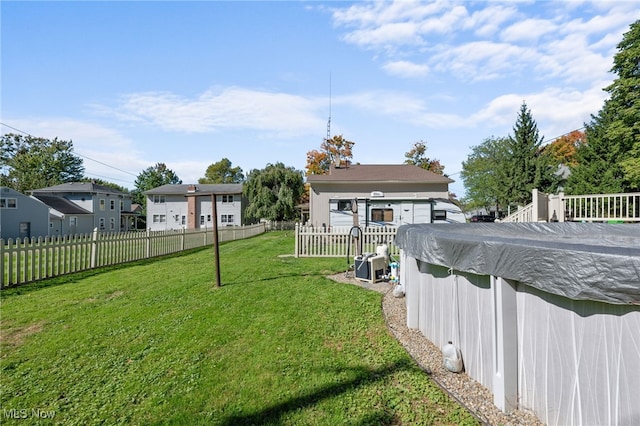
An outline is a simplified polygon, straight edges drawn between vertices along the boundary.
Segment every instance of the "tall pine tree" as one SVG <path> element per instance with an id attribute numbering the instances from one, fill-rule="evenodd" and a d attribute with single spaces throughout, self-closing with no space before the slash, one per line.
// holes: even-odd
<path id="1" fill-rule="evenodd" d="M 514 136 L 508 136 L 508 161 L 505 172 L 506 178 L 504 183 L 508 200 L 512 203 L 523 205 L 530 202 L 532 189 L 538 189 L 544 192 L 554 192 L 557 188 L 558 178 L 555 173 L 550 156 L 541 149 L 543 140 L 539 135 L 537 125 L 527 106 L 523 101 L 514 129 Z"/>
<path id="2" fill-rule="evenodd" d="M 596 116 L 592 116 L 592 122 L 585 125 L 587 143 L 579 148 L 577 154 L 578 165 L 573 168 L 567 183 L 566 192 L 572 194 L 609 193 L 630 192 L 640 189 L 640 20 L 630 25 L 630 31 L 624 34 L 623 40 L 618 44 L 618 52 L 614 58 L 614 64 L 611 71 L 618 76 L 613 83 L 604 90 L 610 93 L 610 98 L 606 100 L 603 107 Z"/>

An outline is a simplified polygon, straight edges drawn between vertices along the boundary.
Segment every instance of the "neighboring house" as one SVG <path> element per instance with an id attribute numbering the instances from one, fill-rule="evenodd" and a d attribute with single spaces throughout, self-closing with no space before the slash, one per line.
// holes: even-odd
<path id="1" fill-rule="evenodd" d="M 79 234 L 92 232 L 96 228 L 102 232 L 120 232 L 123 228 L 124 216 L 131 211 L 131 195 L 107 186 L 100 185 L 92 182 L 70 182 L 50 187 L 37 189 L 29 191 L 31 195 L 40 199 L 47 204 L 54 210 L 58 212 L 57 217 L 65 223 L 60 223 L 59 230 L 61 234 Z M 82 210 L 73 210 L 74 205 Z"/>
<path id="2" fill-rule="evenodd" d="M 123 211 L 122 214 L 123 218 L 122 223 L 122 231 L 131 231 L 141 229 L 145 229 L 144 222 L 143 208 L 140 204 L 132 203 L 129 211 Z"/>
<path id="3" fill-rule="evenodd" d="M 35 195 L 33 197 L 41 201 L 50 208 L 50 229 L 49 236 L 68 235 L 72 235 L 91 232 L 93 230 L 94 218 L 94 214 L 63 197 L 46 195 Z"/>
<path id="4" fill-rule="evenodd" d="M 243 184 L 203 184 L 199 185 L 179 184 L 168 184 L 144 192 L 146 199 L 146 227 L 152 231 L 159 230 L 195 229 L 213 227 L 213 209 L 212 202 L 215 195 L 218 226 L 239 226 L 243 224 L 243 216 L 246 205 L 246 199 L 242 194 Z"/>
<path id="5" fill-rule="evenodd" d="M 0 187 L 0 238 L 5 240 L 20 238 L 20 239 L 44 236 L 47 236 L 49 231 L 49 207 L 40 201 L 7 187 Z"/>
<path id="6" fill-rule="evenodd" d="M 449 201 L 448 186 L 453 180 L 413 165 L 355 165 L 339 166 L 332 165 L 328 174 L 307 176 L 307 181 L 310 186 L 310 224 L 316 227 L 331 226 L 351 226 L 356 224 L 353 215 L 353 210 L 357 211 L 357 222 L 358 226 L 381 225 L 398 226 L 405 223 L 465 222 L 464 215 L 458 206 Z"/>

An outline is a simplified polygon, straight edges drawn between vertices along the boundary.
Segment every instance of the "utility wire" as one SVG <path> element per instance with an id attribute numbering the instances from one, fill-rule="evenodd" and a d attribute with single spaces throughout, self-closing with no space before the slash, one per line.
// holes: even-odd
<path id="1" fill-rule="evenodd" d="M 548 139 L 551 141 L 548 143 L 551 143 L 558 139 L 568 135 L 574 132 L 583 130 L 584 128 L 585 130 L 585 126 L 582 127 L 577 129 L 575 129 L 573 130 L 561 135 L 554 138 Z"/>

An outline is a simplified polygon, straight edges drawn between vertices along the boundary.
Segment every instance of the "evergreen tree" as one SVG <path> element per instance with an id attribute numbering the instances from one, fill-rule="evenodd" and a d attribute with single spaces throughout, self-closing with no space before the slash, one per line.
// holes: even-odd
<path id="1" fill-rule="evenodd" d="M 577 154 L 578 164 L 572 171 L 567 183 L 566 193 L 574 194 L 631 192 L 640 188 L 640 21 L 635 21 L 618 45 L 618 52 L 615 56 L 612 71 L 617 77 L 612 84 L 604 89 L 611 94 L 606 101 L 596 117 L 592 115 L 592 122 L 585 125 L 587 143 L 580 147 Z"/>
<path id="2" fill-rule="evenodd" d="M 544 192 L 553 192 L 557 189 L 557 185 L 559 180 L 555 173 L 552 160 L 549 155 L 542 150 L 543 137 L 539 136 L 537 125 L 527 106 L 523 101 L 514 129 L 514 136 L 508 137 L 508 154 L 509 160 L 506 165 L 505 180 L 506 192 L 509 202 L 524 205 L 530 202 L 532 189 L 538 189 Z"/>

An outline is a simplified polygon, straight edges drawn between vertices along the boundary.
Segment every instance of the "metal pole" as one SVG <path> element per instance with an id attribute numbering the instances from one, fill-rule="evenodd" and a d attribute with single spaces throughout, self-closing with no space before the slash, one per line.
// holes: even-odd
<path id="1" fill-rule="evenodd" d="M 216 195 L 211 193 L 212 205 L 213 227 L 214 255 L 215 261 L 216 288 L 221 286 L 220 271 L 219 251 L 218 226 L 218 221 L 216 201 Z"/>

